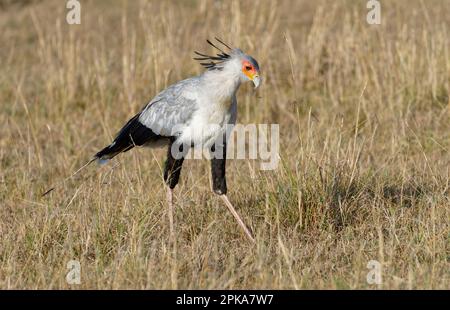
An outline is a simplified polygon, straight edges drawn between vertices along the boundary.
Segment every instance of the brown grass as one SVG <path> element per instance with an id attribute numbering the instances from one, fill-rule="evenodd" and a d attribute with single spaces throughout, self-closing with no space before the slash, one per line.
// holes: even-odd
<path id="1" fill-rule="evenodd" d="M 447 0 L 419 1 L 382 1 L 382 26 L 369 26 L 365 21 L 367 9 L 362 1 L 82 1 L 82 25 L 70 26 L 65 23 L 65 1 L 4 2 L 0 7 L 0 181 L 0 288 L 220 288 L 329 288 L 429 288 L 449 289 L 450 149 L 449 92 L 450 64 L 450 7 Z M 201 72 L 201 68 L 192 58 L 192 50 L 206 50 L 205 39 L 216 35 L 252 54 L 262 66 L 264 81 L 256 95 L 248 84 L 239 91 L 239 123 L 280 123 L 281 161 L 278 170 L 263 172 L 256 161 L 230 160 L 227 173 L 231 199 L 257 236 L 257 245 L 250 245 L 220 200 L 210 192 L 209 165 L 206 161 L 188 161 L 183 168 L 181 184 L 176 188 L 176 245 L 169 242 L 162 169 L 165 151 L 141 149 L 125 154 L 106 167 L 92 167 L 44 199 L 39 196 L 48 186 L 67 176 L 108 143 L 123 123 L 164 87 L 176 81 Z M 383 284 L 379 286 L 366 284 L 367 262 L 374 259 L 382 263 Z M 82 267 L 81 286 L 66 285 L 67 261 L 77 259 Z"/>

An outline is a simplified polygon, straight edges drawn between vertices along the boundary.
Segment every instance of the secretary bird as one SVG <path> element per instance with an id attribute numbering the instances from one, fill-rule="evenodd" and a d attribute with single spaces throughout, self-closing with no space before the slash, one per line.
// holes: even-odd
<path id="1" fill-rule="evenodd" d="M 239 49 L 230 47 L 219 39 L 215 38 L 218 42 L 228 49 L 228 54 L 209 40 L 206 42 L 220 52 L 213 56 L 197 52 L 194 59 L 199 61 L 207 70 L 201 74 L 178 82 L 170 86 L 161 92 L 153 99 L 137 114 L 128 121 L 118 133 L 112 143 L 97 153 L 89 163 L 96 160 L 103 163 L 124 152 L 128 151 L 136 146 L 155 146 L 168 145 L 167 158 L 164 169 L 164 180 L 167 186 L 167 193 L 168 213 L 171 237 L 174 233 L 173 222 L 173 190 L 178 183 L 184 158 L 189 148 L 200 146 L 209 149 L 211 153 L 211 169 L 213 190 L 223 201 L 251 241 L 255 241 L 250 231 L 240 217 L 227 197 L 227 188 L 225 175 L 226 161 L 226 128 L 235 124 L 237 111 L 236 93 L 242 82 L 252 81 L 256 89 L 261 83 L 259 66 L 256 60 Z"/>

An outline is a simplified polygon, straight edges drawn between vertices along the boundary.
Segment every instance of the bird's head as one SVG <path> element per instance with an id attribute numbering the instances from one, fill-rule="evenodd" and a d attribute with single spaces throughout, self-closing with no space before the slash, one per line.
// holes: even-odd
<path id="1" fill-rule="evenodd" d="M 243 54 L 240 59 L 241 65 L 241 74 L 242 72 L 241 80 L 246 81 L 253 81 L 256 89 L 260 84 L 261 82 L 260 74 L 260 71 L 258 63 L 254 58 L 248 55 Z"/>
<path id="2" fill-rule="evenodd" d="M 221 52 L 213 56 L 195 51 L 198 57 L 193 58 L 199 61 L 204 67 L 211 71 L 216 70 L 229 73 L 235 76 L 238 76 L 241 82 L 252 81 L 256 89 L 261 83 L 260 70 L 258 63 L 254 58 L 246 54 L 241 50 L 237 48 L 231 48 L 219 39 L 215 38 L 219 43 L 225 46 L 229 50 L 227 53 L 218 47 L 209 40 L 206 42 Z"/>

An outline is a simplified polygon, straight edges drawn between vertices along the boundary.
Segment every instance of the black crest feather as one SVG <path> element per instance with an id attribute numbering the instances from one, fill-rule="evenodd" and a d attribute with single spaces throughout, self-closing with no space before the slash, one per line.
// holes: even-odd
<path id="1" fill-rule="evenodd" d="M 206 68 L 208 69 L 215 70 L 220 70 L 223 68 L 219 65 L 231 58 L 231 56 L 225 52 L 216 45 L 213 43 L 208 39 L 207 38 L 207 43 L 216 49 L 220 52 L 215 55 L 209 55 L 195 51 L 193 52 L 200 57 L 195 57 L 192 59 L 196 60 L 201 61 L 200 64 Z M 215 40 L 230 50 L 232 50 L 230 47 L 221 40 L 216 37 L 215 36 Z"/>

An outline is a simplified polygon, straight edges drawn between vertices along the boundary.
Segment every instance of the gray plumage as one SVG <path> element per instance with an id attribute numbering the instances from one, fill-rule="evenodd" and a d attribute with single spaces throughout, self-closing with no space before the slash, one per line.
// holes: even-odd
<path id="1" fill-rule="evenodd" d="M 196 100 L 187 97 L 187 93 L 195 90 L 195 86 L 200 82 L 198 77 L 188 79 L 184 80 L 172 85 L 157 95 L 140 113 L 139 120 L 142 124 L 149 128 L 156 134 L 163 136 L 176 136 L 180 134 L 179 132 L 172 132 L 176 125 L 182 124 L 186 124 L 191 120 L 192 116 L 197 110 L 198 108 Z"/>

